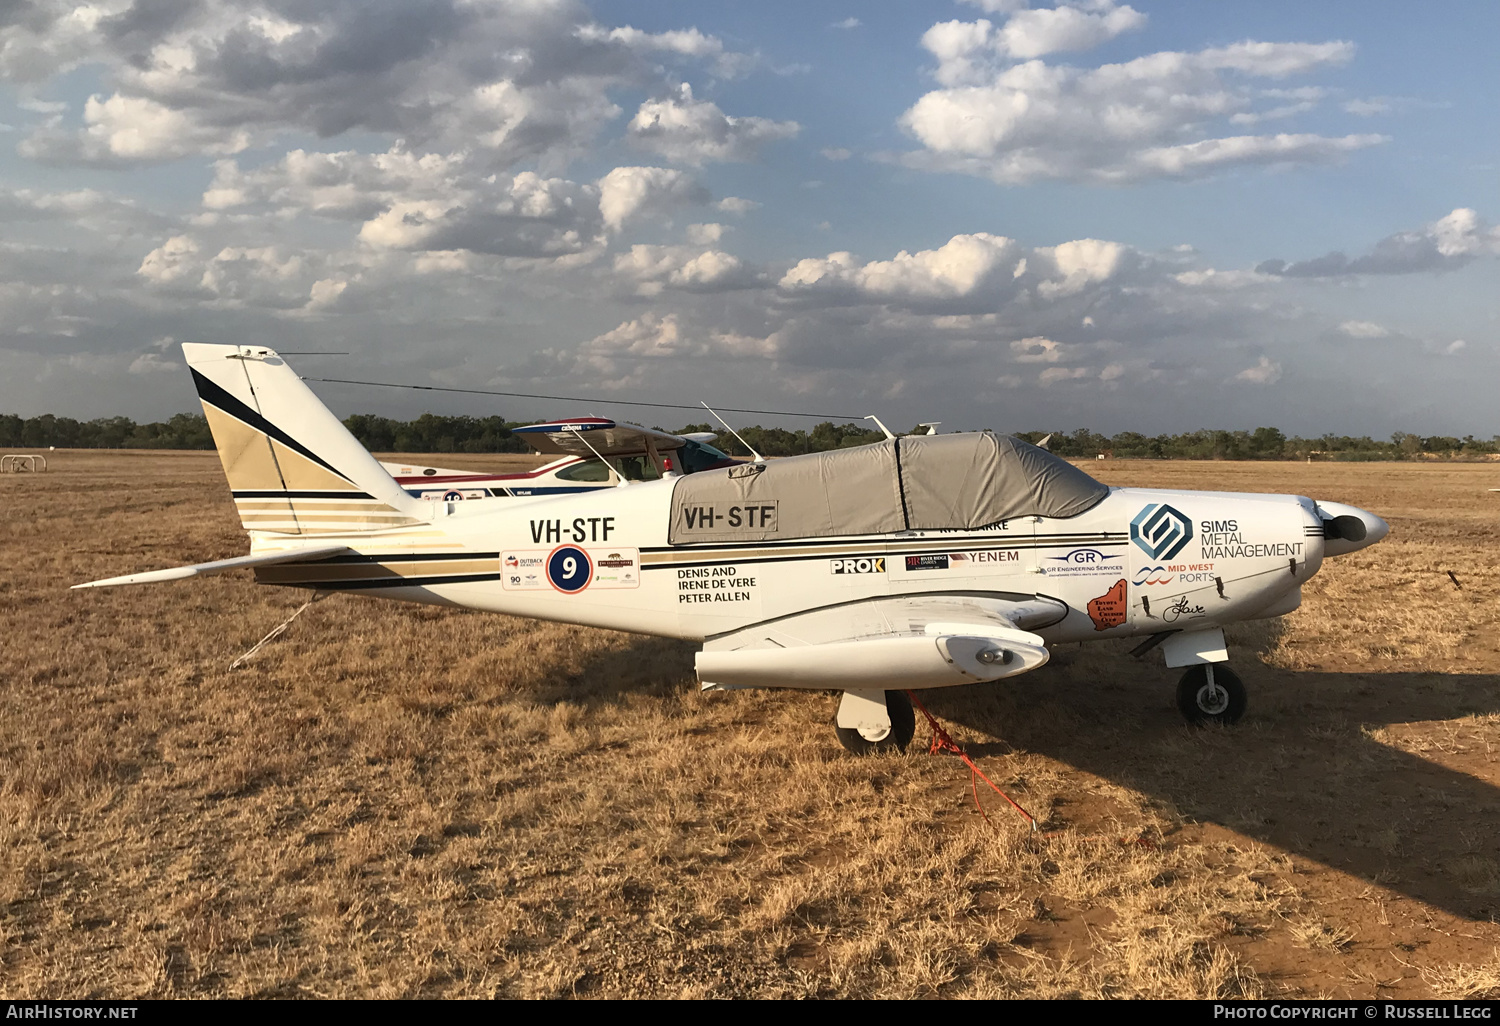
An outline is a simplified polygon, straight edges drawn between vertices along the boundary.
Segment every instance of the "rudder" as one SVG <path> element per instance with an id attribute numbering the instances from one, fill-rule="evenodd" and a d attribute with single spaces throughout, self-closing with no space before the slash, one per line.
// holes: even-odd
<path id="1" fill-rule="evenodd" d="M 406 526 L 427 520 L 426 505 L 408 495 L 275 352 L 265 347 L 185 343 L 182 347 L 245 529 L 295 535 L 343 534 Z"/>

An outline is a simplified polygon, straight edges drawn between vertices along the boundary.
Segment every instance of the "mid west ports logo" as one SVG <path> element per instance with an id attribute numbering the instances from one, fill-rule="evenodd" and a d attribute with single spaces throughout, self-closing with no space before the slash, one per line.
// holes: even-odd
<path id="1" fill-rule="evenodd" d="M 1131 540 L 1154 560 L 1170 559 L 1177 555 L 1193 537 L 1192 522 L 1183 514 L 1168 504 L 1152 504 L 1145 507 L 1132 521 L 1130 527 Z"/>

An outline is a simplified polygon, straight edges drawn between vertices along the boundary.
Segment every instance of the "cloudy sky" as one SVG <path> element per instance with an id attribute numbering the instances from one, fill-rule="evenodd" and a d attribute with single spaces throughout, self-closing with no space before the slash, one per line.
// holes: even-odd
<path id="1" fill-rule="evenodd" d="M 304 375 L 886 417 L 894 426 L 938 418 L 954 428 L 1169 431 L 1268 424 L 1301 432 L 1500 434 L 1500 195 L 1499 4 L 1357 2 L 1218 4 L 1132 0 L 695 4 L 494 0 L 0 0 L 0 412 L 158 418 L 195 406 L 176 341 L 263 343 L 285 350 L 348 350 L 351 356 L 298 359 Z M 677 425 L 689 413 L 315 385 L 336 411 L 501 413 L 514 418 L 597 412 Z"/>

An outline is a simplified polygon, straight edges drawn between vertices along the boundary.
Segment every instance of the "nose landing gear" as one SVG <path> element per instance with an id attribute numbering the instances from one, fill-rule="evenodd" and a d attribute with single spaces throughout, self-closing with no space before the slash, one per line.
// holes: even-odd
<path id="1" fill-rule="evenodd" d="M 1180 710 L 1189 723 L 1196 725 L 1211 723 L 1232 724 L 1240 719 L 1246 709 L 1247 697 L 1246 689 L 1238 676 L 1221 663 L 1207 663 L 1190 666 L 1177 685 L 1177 702 Z"/>

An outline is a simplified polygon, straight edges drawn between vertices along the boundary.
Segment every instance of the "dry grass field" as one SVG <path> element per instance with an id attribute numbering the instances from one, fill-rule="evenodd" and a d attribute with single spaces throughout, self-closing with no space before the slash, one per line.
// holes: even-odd
<path id="1" fill-rule="evenodd" d="M 1038 836 L 988 792 L 989 823 L 974 812 L 965 769 L 953 756 L 848 757 L 832 737 L 833 697 L 789 692 L 697 693 L 687 644 L 348 596 L 327 597 L 239 671 L 228 665 L 305 599 L 302 592 L 255 587 L 247 573 L 138 589 L 68 592 L 75 581 L 241 554 L 245 546 L 214 454 L 57 452 L 51 473 L 0 477 L 0 994 L 6 997 L 935 996 L 1217 996 L 1500 997 L 1500 493 L 1495 465 L 1104 463 L 1087 468 L 1110 483 L 1309 494 L 1377 510 L 1394 524 L 1389 541 L 1327 564 L 1291 617 L 1232 630 L 1230 647 L 1252 703 L 1236 729 L 1192 730 L 1181 722 L 1161 657 L 1128 658 L 1129 642 L 1063 647 L 1043 671 L 1001 684 L 931 693 L 930 705 L 993 778 L 1045 821 Z M 438 462 L 498 467 L 504 458 L 443 457 Z"/>

